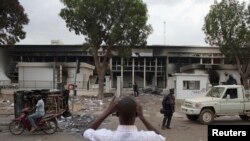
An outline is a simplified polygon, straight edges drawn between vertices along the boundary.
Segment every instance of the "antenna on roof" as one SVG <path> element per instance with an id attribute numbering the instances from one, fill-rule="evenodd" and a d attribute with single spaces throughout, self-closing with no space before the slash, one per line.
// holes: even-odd
<path id="1" fill-rule="evenodd" d="M 164 36 L 162 37 L 164 37 L 163 41 L 164 39 L 163 45 L 166 45 L 166 21 L 162 22 L 164 23 L 164 32 L 163 30 L 164 34 L 163 32 Z"/>

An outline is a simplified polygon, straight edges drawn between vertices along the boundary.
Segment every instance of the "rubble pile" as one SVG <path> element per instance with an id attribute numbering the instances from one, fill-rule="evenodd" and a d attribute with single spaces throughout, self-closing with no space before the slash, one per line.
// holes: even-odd
<path id="1" fill-rule="evenodd" d="M 9 100 L 5 99 L 1 100 L 0 101 L 0 115 L 10 115 L 14 113 L 14 109 L 13 108 L 14 104 Z"/>
<path id="2" fill-rule="evenodd" d="M 91 122 L 95 120 L 96 116 L 95 117 L 95 112 L 104 110 L 103 109 L 103 107 L 104 103 L 102 101 L 95 98 L 82 98 L 78 97 L 78 98 L 74 100 L 74 108 L 73 113 L 76 112 L 75 115 L 69 117 L 65 117 L 61 116 L 58 120 L 59 128 L 64 132 L 72 134 L 79 134 L 83 132 L 90 124 Z M 71 108 L 71 106 L 72 102 L 70 101 L 69 103 Z"/>
<path id="3" fill-rule="evenodd" d="M 103 102 L 101 100 L 93 99 L 89 99 L 85 98 L 84 100 L 85 102 L 83 106 L 83 107 L 86 111 L 101 110 L 102 110 L 103 106 L 102 108 L 103 105 Z"/>
<path id="4" fill-rule="evenodd" d="M 96 117 L 92 115 L 78 115 L 76 116 L 64 118 L 62 115 L 60 119 L 58 119 L 59 128 L 62 129 L 63 129 L 64 132 L 73 134 L 77 133 L 81 133 L 88 127 L 91 122 L 95 120 Z"/>
<path id="5" fill-rule="evenodd" d="M 4 100 L 0 100 L 0 106 L 10 106 L 11 105 L 10 100 L 2 99 Z"/>
<path id="6" fill-rule="evenodd" d="M 75 99 L 73 103 L 74 103 L 73 106 L 74 107 L 73 111 L 80 112 L 89 113 L 87 112 L 102 110 L 103 108 L 104 102 L 103 104 L 102 100 L 100 100 L 92 98 L 78 98 L 76 99 Z M 69 106 L 72 110 L 72 101 L 69 101 Z"/>

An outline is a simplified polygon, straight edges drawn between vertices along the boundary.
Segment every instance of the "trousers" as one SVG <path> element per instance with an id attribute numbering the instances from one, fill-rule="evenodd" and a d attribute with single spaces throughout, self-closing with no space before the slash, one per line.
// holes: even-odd
<path id="1" fill-rule="evenodd" d="M 35 119 L 42 117 L 42 115 L 40 113 L 36 112 L 28 116 L 28 119 L 33 127 L 37 128 L 37 125 L 35 123 Z"/>

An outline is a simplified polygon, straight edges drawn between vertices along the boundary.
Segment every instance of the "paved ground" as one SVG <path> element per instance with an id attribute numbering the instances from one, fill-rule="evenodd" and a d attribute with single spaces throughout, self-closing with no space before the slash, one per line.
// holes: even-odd
<path id="1" fill-rule="evenodd" d="M 176 108 L 176 113 L 174 113 L 172 124 L 171 123 L 172 129 L 170 130 L 161 130 L 161 124 L 163 117 L 159 112 L 161 106 L 162 96 L 148 95 L 140 95 L 136 100 L 143 106 L 144 112 L 145 117 L 166 137 L 167 141 L 207 141 L 207 126 L 202 125 L 198 122 L 192 122 L 187 119 L 180 111 L 181 101 L 177 101 Z M 68 131 L 57 132 L 52 135 L 46 135 L 43 133 L 38 133 L 32 134 L 27 131 L 22 135 L 18 136 L 12 135 L 8 132 L 7 126 L 3 126 L 10 122 L 14 115 L 0 115 L 0 128 L 4 130 L 0 134 L 0 140 L 7 141 L 53 141 L 57 140 L 64 141 L 68 141 L 72 140 L 76 141 L 85 140 L 81 136 L 81 131 L 78 133 L 66 132 Z M 250 122 L 243 122 L 237 115 L 232 117 L 222 117 L 215 120 L 215 124 L 242 124 L 246 125 L 246 124 L 250 125 Z M 114 116 L 110 116 L 100 128 L 107 128 L 115 130 L 118 124 L 118 119 Z M 95 110 L 74 112 L 76 114 L 85 114 L 98 116 L 108 104 L 109 98 L 104 100 L 104 105 L 100 108 Z M 140 130 L 145 130 L 144 126 L 137 118 L 136 124 Z"/>

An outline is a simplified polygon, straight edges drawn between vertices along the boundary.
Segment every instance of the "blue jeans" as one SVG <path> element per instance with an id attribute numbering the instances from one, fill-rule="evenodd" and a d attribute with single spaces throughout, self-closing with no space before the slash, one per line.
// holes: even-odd
<path id="1" fill-rule="evenodd" d="M 35 121 L 38 117 L 39 118 L 43 116 L 39 113 L 36 112 L 28 116 L 28 119 L 33 127 L 37 128 L 37 124 L 36 126 Z"/>

